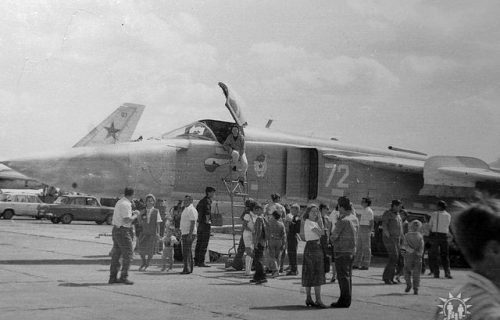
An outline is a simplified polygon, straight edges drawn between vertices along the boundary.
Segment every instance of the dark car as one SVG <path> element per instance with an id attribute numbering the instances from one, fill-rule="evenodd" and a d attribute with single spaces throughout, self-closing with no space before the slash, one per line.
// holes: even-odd
<path id="1" fill-rule="evenodd" d="M 52 204 L 46 204 L 42 206 L 45 212 L 45 216 L 49 218 L 54 223 L 62 222 L 64 224 L 70 224 L 73 220 L 78 221 L 94 221 L 98 224 L 102 224 L 105 222 L 109 225 L 111 225 L 114 208 L 112 207 L 103 206 L 99 203 L 98 199 L 92 196 L 80 195 L 65 195 L 60 197 Z"/>

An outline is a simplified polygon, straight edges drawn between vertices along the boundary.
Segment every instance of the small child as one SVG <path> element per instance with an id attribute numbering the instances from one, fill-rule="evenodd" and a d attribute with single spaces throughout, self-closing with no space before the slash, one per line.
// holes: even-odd
<path id="1" fill-rule="evenodd" d="M 419 232 L 422 226 L 422 222 L 415 220 L 409 224 L 409 232 L 403 237 L 402 253 L 404 257 L 404 275 L 407 286 L 406 287 L 405 292 L 409 292 L 412 287 L 412 275 L 413 277 L 413 284 L 414 294 L 417 295 L 420 282 L 420 278 L 422 262 L 422 257 L 424 249 L 424 242 L 422 234 Z"/>
<path id="2" fill-rule="evenodd" d="M 164 248 L 162 256 L 162 262 L 163 268 L 162 266 L 161 272 L 169 272 L 173 267 L 173 246 L 179 242 L 175 236 L 176 232 L 175 227 L 172 216 L 168 215 L 167 214 L 166 219 L 164 236 L 160 240 L 164 242 Z M 166 264 L 166 260 L 168 256 L 169 262 L 169 267 L 167 270 Z"/>

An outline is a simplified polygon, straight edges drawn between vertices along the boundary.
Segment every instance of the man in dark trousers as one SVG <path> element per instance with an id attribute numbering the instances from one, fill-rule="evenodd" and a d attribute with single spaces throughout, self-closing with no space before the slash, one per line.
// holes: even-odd
<path id="1" fill-rule="evenodd" d="M 394 280 L 400 249 L 400 240 L 403 233 L 402 224 L 402 220 L 399 214 L 402 208 L 403 204 L 400 200 L 393 200 L 391 204 L 391 208 L 383 213 L 382 218 L 383 237 L 382 239 L 388 254 L 388 260 L 382 276 L 385 284 L 397 284 Z"/>
<path id="2" fill-rule="evenodd" d="M 262 205 L 257 203 L 254 207 L 254 212 L 257 216 L 254 226 L 253 237 L 254 252 L 253 256 L 255 264 L 255 272 L 252 280 L 250 280 L 251 283 L 260 284 L 267 282 L 267 277 L 264 271 L 263 263 L 262 258 L 263 260 L 264 251 L 266 244 L 266 223 L 263 217 L 263 209 Z"/>
<path id="3" fill-rule="evenodd" d="M 198 222 L 197 241 L 195 249 L 195 256 L 194 260 L 195 266 L 202 267 L 211 267 L 205 264 L 205 256 L 207 251 L 210 238 L 211 228 L 211 209 L 212 199 L 215 195 L 216 189 L 208 185 L 205 190 L 206 196 L 200 200 L 195 209 L 198 211 Z"/>
<path id="4" fill-rule="evenodd" d="M 291 212 L 286 219 L 289 225 L 287 236 L 288 254 L 289 259 L 290 269 L 285 275 L 298 275 L 297 264 L 297 249 L 298 243 L 297 234 L 300 234 L 301 220 L 299 216 L 300 210 L 300 206 L 297 204 L 293 204 L 291 207 Z"/>
<path id="5" fill-rule="evenodd" d="M 332 232 L 331 236 L 331 240 L 334 247 L 335 257 L 335 262 L 340 291 L 340 296 L 337 302 L 331 304 L 331 308 L 350 308 L 352 297 L 352 266 L 356 250 L 359 227 L 359 222 L 353 211 L 352 204 L 349 198 L 343 196 L 338 199 L 339 211 L 340 215 Z"/>
<path id="6" fill-rule="evenodd" d="M 134 189 L 130 187 L 126 187 L 124 193 L 124 197 L 117 202 L 114 209 L 112 222 L 113 226 L 112 235 L 113 245 L 110 269 L 110 273 L 109 284 L 124 283 L 122 284 L 133 285 L 132 281 L 128 280 L 128 271 L 133 257 L 132 236 L 133 238 L 132 223 L 137 217 L 139 213 L 137 210 L 133 211 L 132 208 L 132 202 L 134 193 Z M 117 276 L 121 265 L 121 276 L 119 280 Z M 120 258 L 122 258 L 122 263 L 120 266 Z"/>
<path id="7" fill-rule="evenodd" d="M 448 236 L 451 219 L 451 215 L 446 211 L 447 205 L 445 201 L 439 200 L 437 203 L 437 207 L 438 211 L 433 213 L 429 222 L 430 229 L 429 242 L 431 245 L 428 255 L 429 261 L 429 268 L 434 275 L 434 278 L 440 278 L 439 271 L 438 256 L 440 256 L 446 278 L 452 279 L 450 269 Z"/>

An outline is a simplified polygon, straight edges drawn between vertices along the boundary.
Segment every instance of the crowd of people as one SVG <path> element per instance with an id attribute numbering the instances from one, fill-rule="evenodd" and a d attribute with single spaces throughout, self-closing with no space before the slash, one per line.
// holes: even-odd
<path id="1" fill-rule="evenodd" d="M 371 261 L 371 241 L 374 234 L 374 216 L 370 198 L 363 198 L 360 203 L 363 208 L 359 214 L 355 212 L 351 200 L 344 196 L 338 198 L 335 210 L 331 211 L 327 204 L 309 204 L 302 214 L 299 204 L 282 205 L 280 194 L 271 194 L 271 203 L 264 205 L 250 199 L 245 202 L 245 209 L 241 216 L 243 228 L 238 254 L 228 268 L 234 270 L 245 270 L 245 274 L 251 278 L 250 283 L 261 284 L 267 282 L 269 277 L 273 278 L 283 275 L 298 275 L 297 251 L 298 241 L 305 241 L 301 274 L 301 284 L 306 293 L 306 307 L 327 308 L 321 297 L 321 286 L 326 283 L 328 274 L 332 273 L 331 282 L 339 281 L 340 297 L 329 306 L 335 308 L 349 308 L 352 300 L 352 269 L 369 270 Z M 127 277 L 133 255 L 132 242 L 133 235 L 132 226 L 135 220 L 142 230 L 137 239 L 137 250 L 143 260 L 139 270 L 147 270 L 160 240 L 163 247 L 162 271 L 171 271 L 173 266 L 173 246 L 180 241 L 182 249 L 183 270 L 179 274 L 191 274 L 194 267 L 210 267 L 205 261 L 211 229 L 211 204 L 216 190 L 210 186 L 205 189 L 206 196 L 195 207 L 191 195 L 185 197 L 180 220 L 176 222 L 176 215 L 166 215 L 164 221 L 155 207 L 156 198 L 152 195 L 146 196 L 145 208 L 134 211 L 132 202 L 134 190 L 128 186 L 124 193 L 124 197 L 116 204 L 113 219 L 113 245 L 109 283 L 134 284 Z M 448 236 L 452 233 L 450 213 L 446 212 L 447 204 L 441 200 L 436 203 L 437 209 L 424 224 L 417 219 L 410 219 L 400 200 L 393 200 L 390 209 L 383 213 L 381 226 L 382 238 L 388 257 L 382 277 L 383 282 L 388 285 L 400 283 L 402 275 L 406 283 L 404 291 L 418 293 L 420 285 L 420 276 L 424 271 L 424 251 L 428 251 L 430 272 L 436 278 L 440 277 L 438 261 L 442 263 L 445 277 L 451 279 L 448 252 Z M 478 204 L 465 206 L 455 225 L 455 236 L 474 272 L 470 284 L 463 289 L 471 290 L 473 295 L 484 295 L 485 290 L 498 290 L 498 268 L 500 264 L 500 241 L 498 237 L 500 213 L 500 201 L 487 198 Z M 491 223 L 491 229 L 479 237 L 467 228 L 482 228 L 485 222 Z M 488 308 L 498 308 L 500 304 L 498 295 L 485 299 Z M 288 268 L 283 268 L 286 254 L 289 262 Z M 480 215 L 482 220 L 474 221 L 474 214 Z M 477 250 L 470 243 L 478 244 Z M 121 276 L 117 277 L 121 266 Z M 313 287 L 315 300 L 312 296 Z"/>

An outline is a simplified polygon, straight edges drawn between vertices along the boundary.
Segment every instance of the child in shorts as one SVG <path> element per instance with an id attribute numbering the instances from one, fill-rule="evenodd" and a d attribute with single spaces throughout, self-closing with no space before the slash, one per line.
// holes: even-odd
<path id="1" fill-rule="evenodd" d="M 422 257 L 424 249 L 424 242 L 422 234 L 419 232 L 422 226 L 422 222 L 415 220 L 409 224 L 409 232 L 403 237 L 402 253 L 404 257 L 404 276 L 407 284 L 405 292 L 409 292 L 413 286 L 414 294 L 418 294 L 422 262 Z M 413 277 L 413 283 L 411 282 Z"/>
<path id="2" fill-rule="evenodd" d="M 166 218 L 164 237 L 160 239 L 164 244 L 164 248 L 162 256 L 162 266 L 161 272 L 168 272 L 172 270 L 173 266 L 173 245 L 180 243 L 176 237 L 176 232 L 174 222 L 172 216 L 167 215 Z M 166 263 L 167 257 L 169 261 L 169 265 L 168 270 Z"/>

